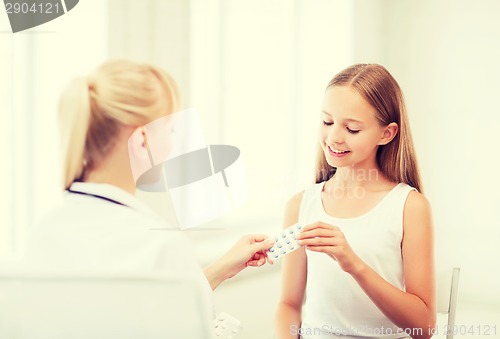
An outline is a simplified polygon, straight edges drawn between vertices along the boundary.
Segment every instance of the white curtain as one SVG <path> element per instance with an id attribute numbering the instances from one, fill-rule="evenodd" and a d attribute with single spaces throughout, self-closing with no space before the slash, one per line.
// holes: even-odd
<path id="1" fill-rule="evenodd" d="M 56 122 L 56 112 L 59 95 L 64 85 L 74 76 L 85 74 L 106 56 L 107 44 L 107 3 L 99 0 L 83 0 L 71 11 L 59 18 L 25 32 L 10 33 L 7 17 L 2 16 L 0 40 L 0 94 L 2 130 L 0 137 L 2 148 L 2 157 L 0 169 L 0 185 L 2 189 L 0 205 L 0 257 L 22 250 L 25 233 L 34 220 L 56 203 L 60 196 L 60 163 L 58 149 L 58 132 Z"/>

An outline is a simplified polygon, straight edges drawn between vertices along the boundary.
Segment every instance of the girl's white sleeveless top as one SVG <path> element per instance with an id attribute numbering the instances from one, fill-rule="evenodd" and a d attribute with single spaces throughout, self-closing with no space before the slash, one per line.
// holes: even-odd
<path id="1" fill-rule="evenodd" d="M 299 331 L 303 338 L 410 338 L 407 334 L 392 323 L 374 304 L 351 276 L 342 270 L 336 261 L 324 253 L 307 251 L 307 280 L 305 301 L 302 310 L 302 325 Z M 384 279 L 399 289 L 404 290 L 403 267 L 401 249 L 403 230 L 403 214 L 405 202 L 410 191 L 415 190 L 411 186 L 401 183 L 396 186 L 373 208 L 363 215 L 353 218 L 338 218 L 327 215 L 322 204 L 321 193 L 325 182 L 312 186 L 304 192 L 300 208 L 299 221 L 303 226 L 320 221 L 339 227 L 351 247 L 358 256 Z"/>

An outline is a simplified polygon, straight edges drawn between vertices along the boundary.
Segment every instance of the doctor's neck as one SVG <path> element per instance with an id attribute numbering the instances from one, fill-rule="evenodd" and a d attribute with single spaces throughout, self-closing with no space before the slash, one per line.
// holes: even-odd
<path id="1" fill-rule="evenodd" d="M 97 169 L 90 172 L 87 177 L 84 181 L 94 183 L 104 183 L 112 185 L 120 188 L 128 192 L 133 195 L 135 195 L 136 187 L 134 182 L 130 171 L 129 170 L 130 176 L 127 176 L 123 167 L 119 166 L 109 166 Z"/>
<path id="2" fill-rule="evenodd" d="M 104 183 L 116 186 L 134 195 L 136 190 L 136 186 L 133 177 L 130 164 L 128 146 L 128 139 L 130 135 L 130 131 L 124 133 L 120 133 L 113 148 L 100 164 L 87 173 L 85 180 L 85 182 L 99 183 Z"/>

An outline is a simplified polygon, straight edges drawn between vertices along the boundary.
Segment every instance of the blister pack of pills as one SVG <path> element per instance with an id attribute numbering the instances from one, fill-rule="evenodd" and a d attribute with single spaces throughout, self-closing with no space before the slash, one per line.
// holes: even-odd
<path id="1" fill-rule="evenodd" d="M 221 312 L 214 321 L 214 337 L 217 339 L 231 339 L 235 338 L 239 334 L 242 328 L 241 324 L 239 320 L 223 312 Z"/>
<path id="2" fill-rule="evenodd" d="M 267 252 L 268 257 L 273 261 L 278 259 L 285 255 L 297 250 L 300 246 L 297 242 L 297 235 L 302 231 L 302 226 L 298 223 L 285 229 L 279 234 L 273 237 L 275 244 Z"/>

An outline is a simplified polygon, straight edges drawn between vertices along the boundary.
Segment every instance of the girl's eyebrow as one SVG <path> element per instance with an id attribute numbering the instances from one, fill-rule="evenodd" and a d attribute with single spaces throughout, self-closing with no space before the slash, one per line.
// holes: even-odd
<path id="1" fill-rule="evenodd" d="M 348 122 L 357 123 L 362 125 L 363 123 L 364 122 L 354 119 L 347 119 L 344 121 Z"/>
<path id="2" fill-rule="evenodd" d="M 350 119 L 345 119 L 346 122 L 357 123 L 362 125 L 363 123 L 363 122 L 358 120 L 349 118 Z M 325 115 L 331 116 L 331 114 L 323 110 L 322 109 L 322 113 L 327 114 Z"/>

